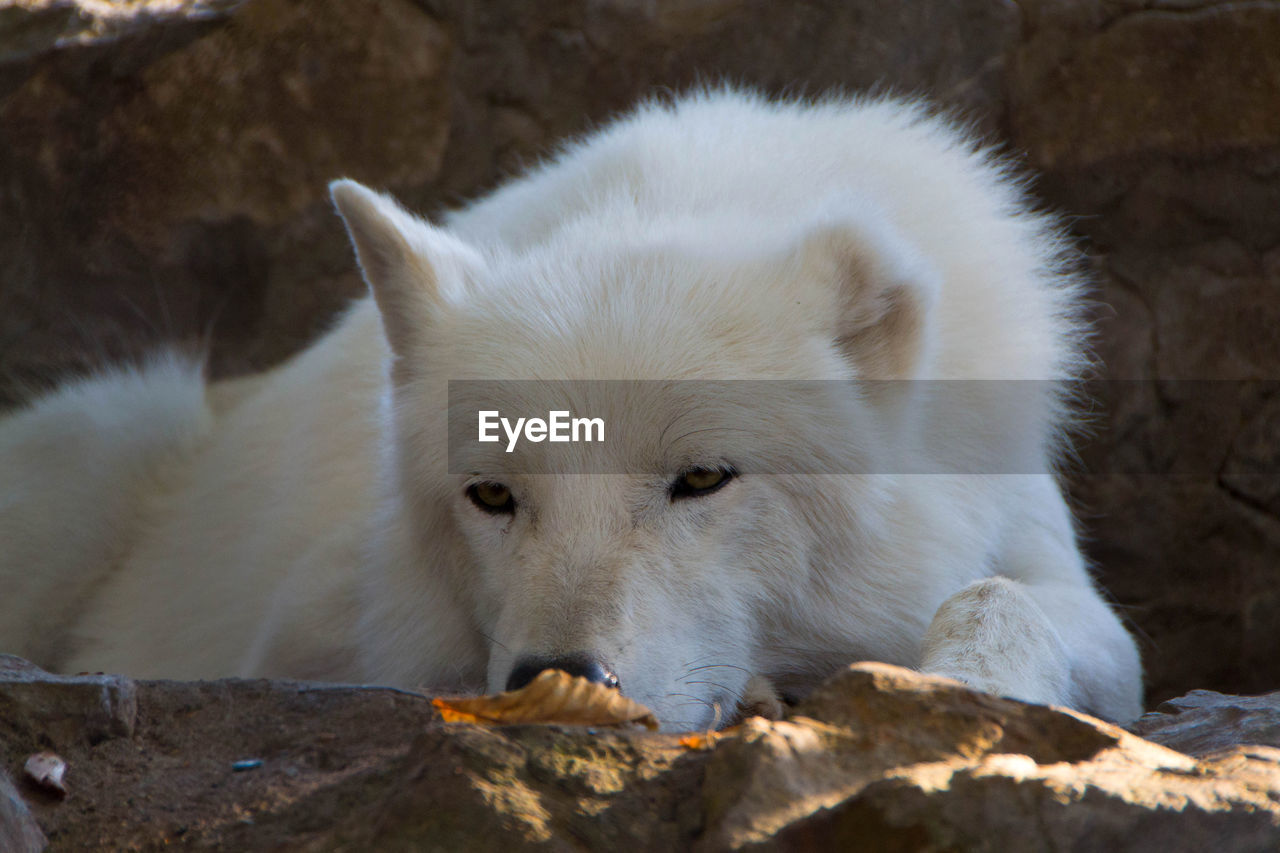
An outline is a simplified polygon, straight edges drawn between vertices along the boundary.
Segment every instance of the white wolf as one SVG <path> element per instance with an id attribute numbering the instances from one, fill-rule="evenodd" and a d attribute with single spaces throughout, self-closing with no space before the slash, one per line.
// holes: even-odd
<path id="1" fill-rule="evenodd" d="M 450 379 L 546 380 L 1050 380 L 1073 377 L 1083 365 L 1078 282 L 1061 266 L 1061 234 L 1028 208 L 1002 167 L 946 123 L 901 100 L 778 102 L 723 89 L 645 106 L 434 226 L 351 180 L 331 185 L 371 292 L 309 349 L 263 375 L 205 386 L 199 366 L 171 357 L 69 384 L 0 423 L 0 648 L 63 671 L 110 670 L 146 677 L 274 676 L 497 690 L 553 665 L 611 684 L 652 707 L 670 729 L 711 725 L 762 684 L 797 695 L 851 660 L 876 659 L 952 676 L 983 690 L 1128 720 L 1140 713 L 1141 669 L 1134 643 L 1091 583 L 1053 470 L 1068 410 L 1047 387 L 1016 406 L 991 405 L 981 393 L 948 393 L 944 412 L 934 382 L 905 382 L 866 391 L 831 381 L 826 410 L 774 408 L 751 423 L 729 423 L 711 400 L 610 399 L 612 383 L 593 384 L 613 445 L 570 445 L 550 470 L 511 470 L 501 442 L 468 449 L 467 470 L 451 474 L 446 427 Z"/>

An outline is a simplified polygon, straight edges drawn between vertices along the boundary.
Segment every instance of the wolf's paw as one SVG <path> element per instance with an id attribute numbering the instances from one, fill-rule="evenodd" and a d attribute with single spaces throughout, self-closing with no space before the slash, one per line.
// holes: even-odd
<path id="1" fill-rule="evenodd" d="M 974 582 L 942 603 L 924 638 L 921 671 L 952 678 L 984 692 L 1042 704 L 1071 704 L 1071 673 L 1065 646 L 1043 611 L 1015 580 L 999 577 Z"/>
<path id="2" fill-rule="evenodd" d="M 922 672 L 955 680 L 974 690 L 1005 698 L 1040 704 L 1063 705 L 1069 704 L 1063 692 L 1059 690 L 1053 679 L 1028 680 L 1011 677 L 1007 674 L 971 671 L 960 668 L 949 669 L 921 666 Z"/>

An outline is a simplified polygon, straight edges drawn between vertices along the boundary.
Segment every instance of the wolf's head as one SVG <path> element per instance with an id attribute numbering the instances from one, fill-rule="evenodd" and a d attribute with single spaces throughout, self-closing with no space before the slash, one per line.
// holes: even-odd
<path id="1" fill-rule="evenodd" d="M 418 684 L 457 680 L 495 691 L 520 684 L 545 667 L 560 667 L 611 684 L 654 709 L 668 728 L 700 728 L 730 718 L 750 676 L 760 673 L 784 689 L 801 689 L 872 644 L 884 648 L 886 628 L 913 608 L 857 569 L 890 502 L 865 480 L 821 474 L 857 463 L 893 426 L 872 400 L 834 393 L 768 405 L 715 391 L 719 380 L 813 380 L 912 377 L 924 359 L 936 276 L 905 241 L 871 211 L 841 207 L 780 233 L 731 217 L 646 223 L 620 209 L 606 231 L 595 221 L 571 222 L 531 247 L 467 242 L 404 211 L 394 201 L 347 180 L 331 187 L 379 311 L 391 355 L 386 402 L 388 508 L 381 532 L 406 544 L 371 583 L 371 675 Z M 450 386 L 459 380 L 496 380 L 486 404 L 506 417 L 545 417 L 552 402 L 603 420 L 607 434 L 601 443 L 530 444 L 525 453 L 507 454 L 508 440 L 449 447 Z M 554 400 L 529 389 L 554 386 L 570 399 Z M 759 383 L 786 396 L 788 385 Z"/>

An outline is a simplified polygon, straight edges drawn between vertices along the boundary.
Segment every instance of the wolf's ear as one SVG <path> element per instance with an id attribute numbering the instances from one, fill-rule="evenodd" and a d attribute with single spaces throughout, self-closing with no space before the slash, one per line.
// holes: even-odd
<path id="1" fill-rule="evenodd" d="M 836 341 L 843 354 L 856 368 L 861 379 L 906 379 L 914 377 L 927 357 L 928 330 L 941 280 L 935 268 L 884 217 L 869 211 L 842 211 L 811 226 L 801 244 L 800 257 L 809 274 L 835 284 L 837 301 L 834 319 Z"/>
<path id="2" fill-rule="evenodd" d="M 475 250 L 456 238 L 407 211 L 390 197 L 376 192 L 354 181 L 343 179 L 330 183 L 331 197 L 348 230 L 364 278 L 374 295 L 391 349 L 401 356 L 418 340 L 441 306 L 459 297 L 483 267 L 483 260 Z"/>

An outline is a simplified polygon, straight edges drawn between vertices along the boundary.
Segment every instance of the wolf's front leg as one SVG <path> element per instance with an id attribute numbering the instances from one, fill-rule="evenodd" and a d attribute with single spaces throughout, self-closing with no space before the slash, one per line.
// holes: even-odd
<path id="1" fill-rule="evenodd" d="M 1142 676 L 1135 642 L 1092 584 L 1075 544 L 1064 507 L 1049 506 L 1010 537 L 997 566 L 1001 575 L 974 581 L 945 600 L 936 613 L 923 641 L 921 670 L 957 679 L 986 692 L 1039 703 L 1064 705 L 1122 723 L 1141 714 Z"/>
<path id="2" fill-rule="evenodd" d="M 1020 582 L 1001 577 L 977 580 L 945 600 L 936 613 L 924 639 L 922 668 L 925 672 L 950 677 L 986 692 L 1044 704 L 1070 705 L 1072 697 L 1070 663 L 1062 637 Z"/>

